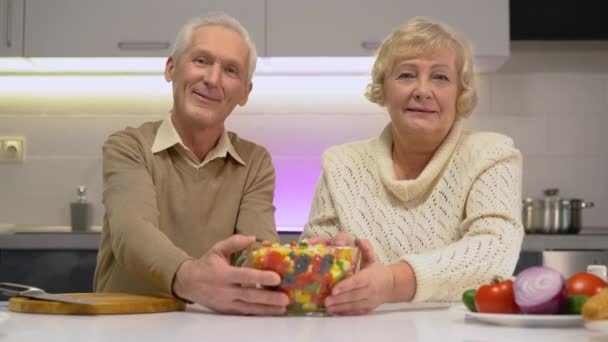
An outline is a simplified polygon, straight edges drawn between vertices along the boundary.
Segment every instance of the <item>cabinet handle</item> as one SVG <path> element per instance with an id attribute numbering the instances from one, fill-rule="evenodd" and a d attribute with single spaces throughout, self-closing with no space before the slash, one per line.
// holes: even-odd
<path id="1" fill-rule="evenodd" d="M 373 51 L 377 50 L 379 48 L 380 44 L 378 41 L 364 41 L 361 43 L 361 47 L 366 50 L 370 50 Z"/>
<path id="2" fill-rule="evenodd" d="M 117 44 L 120 50 L 167 50 L 170 46 L 170 42 L 152 41 L 121 41 Z"/>
<path id="3" fill-rule="evenodd" d="M 5 43 L 6 41 L 6 45 L 9 49 L 12 45 L 12 31 L 11 33 L 12 25 L 12 0 L 7 0 L 6 5 L 6 38 Z"/>

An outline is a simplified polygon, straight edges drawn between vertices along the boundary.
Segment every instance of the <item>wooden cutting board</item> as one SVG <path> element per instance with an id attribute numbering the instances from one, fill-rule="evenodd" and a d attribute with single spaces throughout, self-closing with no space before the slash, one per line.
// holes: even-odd
<path id="1" fill-rule="evenodd" d="M 58 302 L 37 299 L 24 297 L 12 297 L 9 301 L 9 310 L 14 312 L 29 313 L 54 314 L 90 315 L 113 314 L 127 314 L 164 312 L 185 310 L 185 303 L 175 299 L 169 298 L 146 296 L 118 293 L 67 293 L 61 295 L 78 298 L 96 301 L 94 305 L 87 305 Z"/>

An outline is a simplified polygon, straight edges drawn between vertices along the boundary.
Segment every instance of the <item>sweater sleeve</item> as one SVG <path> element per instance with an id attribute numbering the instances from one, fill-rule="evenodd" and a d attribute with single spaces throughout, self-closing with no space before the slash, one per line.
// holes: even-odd
<path id="1" fill-rule="evenodd" d="M 495 162 L 475 179 L 468 193 L 465 210 L 466 218 L 459 226 L 462 237 L 459 241 L 442 248 L 415 255 L 403 255 L 402 260 L 408 262 L 415 272 L 417 284 L 417 292 L 413 301 L 458 300 L 465 289 L 474 288 L 490 281 L 492 277 L 496 275 L 506 278 L 511 277 L 518 259 L 524 233 L 521 221 L 521 154 L 516 150 L 510 157 Z"/>
<path id="2" fill-rule="evenodd" d="M 324 172 L 322 173 L 317 183 L 308 223 L 305 225 L 304 230 L 300 239 L 316 237 L 334 237 L 341 230 L 337 214 L 327 183 Z"/>
<path id="3" fill-rule="evenodd" d="M 118 263 L 122 265 L 125 269 L 139 276 L 168 294 L 172 294 L 172 284 L 174 276 L 180 264 L 189 257 L 185 252 L 175 246 L 166 235 L 159 230 L 159 211 L 152 177 L 146 165 L 145 148 L 133 134 L 122 132 L 112 135 L 103 146 L 103 198 L 112 251 Z"/>
<path id="4" fill-rule="evenodd" d="M 247 184 L 242 197 L 236 224 L 236 233 L 245 235 L 254 236 L 260 240 L 266 240 L 274 242 L 278 242 L 279 238 L 277 233 L 274 215 L 275 209 L 273 202 L 275 186 L 275 171 L 269 154 L 265 149 L 261 149 L 263 155 L 261 156 L 259 165 L 251 170 L 252 176 Z M 240 255 L 233 255 L 233 263 L 241 265 L 245 260 L 248 252 L 248 250 Z"/>

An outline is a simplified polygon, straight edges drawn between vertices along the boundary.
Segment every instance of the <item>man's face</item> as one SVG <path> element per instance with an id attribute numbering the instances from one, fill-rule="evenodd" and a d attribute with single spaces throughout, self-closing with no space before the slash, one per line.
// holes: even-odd
<path id="1" fill-rule="evenodd" d="M 246 104 L 251 88 L 251 84 L 247 82 L 248 68 L 249 48 L 238 32 L 222 26 L 203 26 L 193 31 L 190 43 L 176 59 L 169 57 L 166 64 L 165 79 L 172 82 L 174 102 L 174 113 L 178 120 L 183 120 L 189 124 L 193 124 L 199 127 L 216 127 L 221 125 L 237 104 L 241 106 Z"/>

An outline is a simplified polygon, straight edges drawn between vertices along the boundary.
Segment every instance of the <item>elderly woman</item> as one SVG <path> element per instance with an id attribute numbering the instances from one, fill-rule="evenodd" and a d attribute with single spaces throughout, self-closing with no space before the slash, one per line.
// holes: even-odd
<path id="1" fill-rule="evenodd" d="M 391 121 L 377 139 L 331 147 L 322 157 L 322 174 L 317 186 L 309 220 L 302 236 L 316 242 L 343 243 L 352 236 L 362 252 L 361 271 L 335 287 L 325 303 L 328 311 L 337 314 L 365 314 L 384 302 L 458 300 L 464 290 L 486 283 L 495 275 L 506 277 L 512 276 L 519 254 L 523 235 L 521 220 L 521 155 L 510 138 L 495 133 L 463 131 L 463 121 L 476 107 L 477 97 L 470 43 L 446 26 L 424 18 L 415 18 L 386 38 L 380 48 L 372 72 L 372 81 L 365 94 L 369 100 L 387 109 Z"/>

